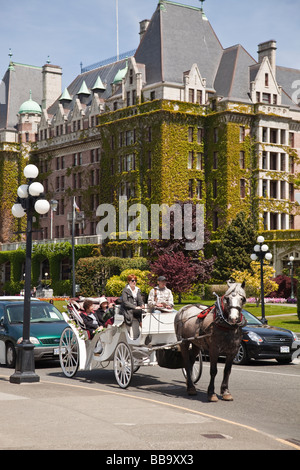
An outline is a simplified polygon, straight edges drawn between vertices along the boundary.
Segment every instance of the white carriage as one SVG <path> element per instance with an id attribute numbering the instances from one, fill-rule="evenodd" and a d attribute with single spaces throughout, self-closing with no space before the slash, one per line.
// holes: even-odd
<path id="1" fill-rule="evenodd" d="M 142 326 L 140 327 L 138 321 L 134 319 L 131 327 L 126 325 L 123 316 L 119 312 L 119 307 L 115 305 L 114 323 L 97 332 L 92 339 L 88 339 L 88 335 L 81 317 L 78 303 L 70 301 L 68 305 L 68 311 L 63 313 L 65 320 L 70 325 L 63 332 L 60 339 L 59 356 L 61 368 L 65 376 L 71 378 L 79 371 L 96 369 L 106 367 L 112 360 L 116 381 L 121 388 L 128 388 L 133 374 L 142 366 L 148 366 L 159 365 L 163 367 L 178 368 L 183 366 L 176 366 L 173 362 L 170 366 L 161 362 L 157 356 L 162 354 L 168 353 L 177 358 L 177 363 L 180 356 L 180 343 L 175 336 L 174 324 L 175 312 L 166 312 L 152 313 L 145 310 L 142 316 Z M 202 374 L 202 357 L 200 353 L 193 367 L 193 380 L 195 384 Z"/>

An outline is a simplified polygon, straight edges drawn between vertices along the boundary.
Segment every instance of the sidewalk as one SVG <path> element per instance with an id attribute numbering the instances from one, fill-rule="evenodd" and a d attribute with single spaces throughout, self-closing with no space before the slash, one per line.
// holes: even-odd
<path id="1" fill-rule="evenodd" d="M 92 450 L 105 450 L 108 456 L 122 455 L 121 450 L 132 451 L 132 455 L 139 456 L 139 451 L 148 450 L 154 455 L 165 450 L 173 450 L 172 454 L 189 454 L 189 450 L 292 450 L 300 447 L 273 437 L 249 427 L 211 416 L 212 408 L 206 407 L 205 413 L 162 401 L 134 395 L 134 391 L 123 390 L 110 386 L 105 387 L 98 384 L 56 377 L 43 376 L 39 383 L 18 385 L 9 383 L 10 371 L 3 368 L 0 372 L 0 399 L 1 409 L 0 450 L 73 450 L 77 449 Z"/>

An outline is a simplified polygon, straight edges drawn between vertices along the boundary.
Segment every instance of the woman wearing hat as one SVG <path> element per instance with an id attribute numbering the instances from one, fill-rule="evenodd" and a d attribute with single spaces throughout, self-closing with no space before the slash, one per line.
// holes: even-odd
<path id="1" fill-rule="evenodd" d="M 170 289 L 167 288 L 166 285 L 167 280 L 166 280 L 165 276 L 159 276 L 157 280 L 158 286 L 154 287 L 150 292 L 148 298 L 148 307 L 153 311 L 157 310 L 158 311 L 169 312 L 173 311 L 173 307 L 174 303 L 173 299 L 173 295 Z"/>
<path id="2" fill-rule="evenodd" d="M 95 312 L 99 323 L 106 327 L 109 324 L 113 324 L 114 317 L 114 313 L 113 304 L 109 304 L 107 299 L 104 296 L 99 299 L 99 307 L 97 311 Z"/>

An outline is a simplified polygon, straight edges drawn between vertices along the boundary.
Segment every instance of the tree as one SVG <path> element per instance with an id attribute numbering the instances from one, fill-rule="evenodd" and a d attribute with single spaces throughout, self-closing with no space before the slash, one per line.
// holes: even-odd
<path id="1" fill-rule="evenodd" d="M 244 212 L 240 212 L 232 222 L 228 226 L 225 230 L 221 240 L 221 242 L 216 250 L 217 260 L 214 267 L 213 276 L 217 279 L 224 281 L 230 279 L 233 270 L 237 270 L 242 271 L 250 268 L 250 255 L 253 251 L 253 248 L 256 243 L 256 232 L 251 218 L 247 217 Z"/>
<path id="2" fill-rule="evenodd" d="M 196 283 L 199 277 L 202 268 L 198 264 L 193 262 L 189 257 L 184 255 L 184 253 L 180 251 L 176 253 L 168 253 L 160 255 L 150 266 L 151 270 L 154 276 L 152 274 L 152 285 L 158 276 L 163 275 L 167 278 L 167 285 L 172 291 L 174 293 L 179 295 L 179 302 L 181 302 L 181 294 L 189 292 L 191 289 L 192 284 Z"/>
<path id="3" fill-rule="evenodd" d="M 241 284 L 244 280 L 246 284 L 246 290 L 248 294 L 254 296 L 256 300 L 256 304 L 258 307 L 261 300 L 261 271 L 260 262 L 252 261 L 250 264 L 250 270 L 238 271 L 240 270 L 233 270 L 231 274 L 232 279 Z M 275 270 L 272 266 L 264 265 L 263 271 L 264 291 L 265 296 L 269 294 L 269 293 L 278 289 L 278 284 L 272 280 L 274 276 Z"/>

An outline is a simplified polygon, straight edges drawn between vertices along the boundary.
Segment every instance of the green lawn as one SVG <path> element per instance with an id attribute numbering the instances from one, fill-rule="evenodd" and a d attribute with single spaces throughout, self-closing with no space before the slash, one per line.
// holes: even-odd
<path id="1" fill-rule="evenodd" d="M 266 317 L 273 317 L 274 315 L 295 314 L 292 316 L 283 316 L 271 318 L 267 318 L 269 325 L 285 328 L 293 331 L 300 334 L 300 322 L 297 315 L 297 309 L 296 305 L 292 306 L 287 306 L 283 304 L 279 305 L 267 304 L 265 306 L 265 313 Z M 261 319 L 261 306 L 257 307 L 253 304 L 246 304 L 244 308 L 251 313 Z M 214 301 L 204 301 L 200 300 L 196 301 L 195 300 L 191 301 L 184 301 L 180 304 L 174 304 L 177 311 L 184 305 L 191 303 L 200 303 L 209 306 L 214 304 Z M 66 311 L 62 308 L 67 303 L 64 301 L 54 301 L 54 305 L 61 311 Z"/>

